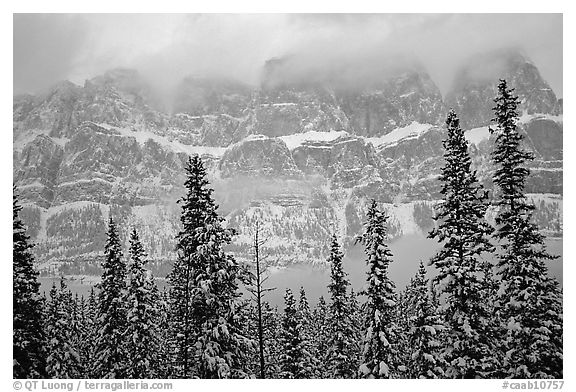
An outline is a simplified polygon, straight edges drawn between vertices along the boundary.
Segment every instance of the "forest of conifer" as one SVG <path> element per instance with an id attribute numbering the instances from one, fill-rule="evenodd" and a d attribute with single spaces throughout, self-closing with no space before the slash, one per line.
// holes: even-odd
<path id="1" fill-rule="evenodd" d="M 131 228 L 127 255 L 123 253 L 114 216 L 109 219 L 101 280 L 88 297 L 72 294 L 64 278 L 45 295 L 41 295 L 31 242 L 22 223 L 16 186 L 13 198 L 13 377 L 66 379 L 225 378 L 563 378 L 563 327 L 562 291 L 558 282 L 549 274 L 545 262 L 556 257 L 547 252 L 543 236 L 532 219 L 535 207 L 528 202 L 523 186 L 530 173 L 525 164 L 533 157 L 522 145 L 523 136 L 516 128 L 519 101 L 505 80 L 499 82 L 491 131 L 496 141 L 492 155 L 494 194 L 490 195 L 477 178 L 458 116 L 452 109 L 447 115 L 443 166 L 439 175 L 442 197 L 433 217 L 435 224 L 428 237 L 437 240 L 441 247 L 429 261 L 422 262 L 407 287 L 399 292 L 388 271 L 395 258 L 388 245 L 387 216 L 375 199 L 366 208 L 366 220 L 355 244 L 364 248 L 367 274 L 363 291 L 354 292 L 343 267 L 344 250 L 335 233 L 330 244 L 328 298 L 321 297 L 313 307 L 302 287 L 297 294 L 287 288 L 281 310 L 267 302 L 266 270 L 260 250 L 262 243 L 258 226 L 254 229 L 253 263 L 241 263 L 225 249 L 236 233 L 226 227 L 218 211 L 201 157 L 191 156 L 186 165 L 185 194 L 179 199 L 181 228 L 177 236 L 177 255 L 165 289 L 160 290 L 152 273 L 147 268 L 146 244 L 142 243 L 136 229 Z M 491 205 L 498 207 L 494 226 L 487 221 L 486 212 Z M 429 280 L 426 265 L 433 273 Z M 484 255 L 494 254 L 493 262 Z"/>

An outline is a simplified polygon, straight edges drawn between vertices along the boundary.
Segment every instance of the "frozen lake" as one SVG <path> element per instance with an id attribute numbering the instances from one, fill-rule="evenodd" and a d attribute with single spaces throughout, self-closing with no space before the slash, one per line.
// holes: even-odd
<path id="1" fill-rule="evenodd" d="M 439 247 L 436 241 L 428 239 L 422 235 L 407 235 L 391 243 L 390 248 L 395 259 L 390 266 L 390 276 L 395 283 L 398 291 L 403 290 L 406 285 L 417 271 L 420 260 L 424 261 L 429 277 L 433 276 L 435 269 L 427 265 L 429 259 Z M 330 277 L 330 271 L 314 269 L 307 266 L 296 266 L 273 272 L 267 283 L 268 287 L 276 287 L 277 289 L 266 294 L 266 298 L 273 304 L 282 304 L 285 289 L 290 287 L 296 294 L 303 285 L 310 303 L 316 303 L 318 298 L 322 295 L 327 299 L 328 293 L 327 287 Z M 348 250 L 344 260 L 344 268 L 355 291 L 361 290 L 365 283 L 367 270 L 362 245 L 357 245 Z M 548 262 L 549 271 L 562 283 L 562 238 L 546 240 L 549 252 L 556 255 L 560 255 L 559 259 Z"/>
<path id="2" fill-rule="evenodd" d="M 329 269 L 324 270 L 305 265 L 298 265 L 281 269 L 277 269 L 270 273 L 270 278 L 266 283 L 266 287 L 276 287 L 276 290 L 267 293 L 265 299 L 274 305 L 282 305 L 285 288 L 291 288 L 296 295 L 302 285 L 306 291 L 310 304 L 315 304 L 320 296 L 328 297 L 327 287 L 330 275 Z M 423 260 L 426 266 L 429 259 L 438 248 L 438 244 L 422 235 L 407 235 L 389 244 L 395 260 L 390 267 L 390 276 L 396 284 L 398 291 L 402 290 L 416 272 L 420 261 Z M 365 284 L 366 273 L 365 256 L 361 245 L 357 245 L 348 250 L 345 256 L 344 263 L 345 270 L 355 291 L 361 290 Z M 559 259 L 547 262 L 550 272 L 562 283 L 563 272 L 562 261 L 562 254 L 563 238 L 555 238 L 547 240 L 548 249 L 552 254 L 561 255 Z M 67 284 L 73 292 L 87 296 L 96 280 L 92 279 L 83 281 L 75 280 L 68 280 Z M 59 285 L 59 278 L 40 278 L 41 290 L 49 291 L 54 280 Z M 166 285 L 166 280 L 157 280 L 161 289 Z M 435 271 L 433 267 L 427 267 L 430 278 Z"/>

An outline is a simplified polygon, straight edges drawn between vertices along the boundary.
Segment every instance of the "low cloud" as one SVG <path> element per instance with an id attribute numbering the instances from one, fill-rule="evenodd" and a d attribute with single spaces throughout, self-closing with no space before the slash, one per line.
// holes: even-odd
<path id="1" fill-rule="evenodd" d="M 520 47 L 534 62 L 558 95 L 562 97 L 562 15 L 556 14 L 261 14 L 254 15 L 212 14 L 207 15 L 167 14 L 140 14 L 136 15 L 104 14 L 52 15 L 14 15 L 14 92 L 36 92 L 64 78 L 78 83 L 116 67 L 136 68 L 159 88 L 170 89 L 185 76 L 219 77 L 237 80 L 251 84 L 258 84 L 263 74 L 263 66 L 270 58 L 287 58 L 283 65 L 281 78 L 319 78 L 336 75 L 352 81 L 379 78 L 394 70 L 396 66 L 417 61 L 425 67 L 444 93 L 449 89 L 458 68 L 475 54 L 507 47 Z"/>

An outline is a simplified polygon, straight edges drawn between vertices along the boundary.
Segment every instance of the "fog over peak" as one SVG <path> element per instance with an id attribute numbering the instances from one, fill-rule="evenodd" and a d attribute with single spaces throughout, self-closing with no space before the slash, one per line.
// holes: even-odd
<path id="1" fill-rule="evenodd" d="M 253 14 L 94 14 L 15 14 L 14 19 L 14 93 L 38 92 L 65 78 L 79 84 L 115 67 L 135 69 L 156 89 L 170 91 L 186 77 L 219 78 L 255 85 L 271 80 L 300 81 L 340 80 L 351 84 L 373 82 L 404 68 L 426 70 L 444 94 L 450 88 L 459 69 L 474 56 L 511 47 L 517 48 L 536 65 L 558 96 L 562 97 L 562 14 Z M 476 70 L 489 70 L 488 63 Z"/>

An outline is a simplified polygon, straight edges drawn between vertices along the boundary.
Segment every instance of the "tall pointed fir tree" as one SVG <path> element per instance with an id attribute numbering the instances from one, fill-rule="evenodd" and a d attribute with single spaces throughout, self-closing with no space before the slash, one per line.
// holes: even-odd
<path id="1" fill-rule="evenodd" d="M 173 376 L 172 368 L 171 364 L 172 364 L 171 338 L 170 323 L 170 301 L 168 288 L 165 286 L 160 294 L 160 298 L 159 307 L 160 311 L 159 315 L 158 326 L 160 346 L 158 354 L 158 360 L 161 365 L 158 370 L 157 378 L 169 378 Z"/>
<path id="2" fill-rule="evenodd" d="M 77 326 L 76 330 L 78 331 L 76 346 L 82 362 L 83 373 L 83 377 L 87 377 L 89 376 L 88 372 L 90 368 L 91 361 L 91 357 L 93 350 L 92 338 L 93 322 L 90 314 L 89 303 L 82 294 L 79 300 L 76 300 L 77 306 L 76 320 Z"/>
<path id="3" fill-rule="evenodd" d="M 235 308 L 235 301 L 239 295 L 238 286 L 241 270 L 235 259 L 223 251 L 223 246 L 230 243 L 233 232 L 222 227 L 223 218 L 219 217 L 202 161 L 196 154 L 189 159 L 185 167 L 187 178 L 185 183 L 186 195 L 178 201 L 182 204 L 181 224 L 182 228 L 177 237 L 177 245 L 178 257 L 170 274 L 171 328 L 173 332 L 175 377 L 185 378 L 195 376 L 202 378 L 217 378 L 244 377 L 241 367 L 244 352 L 252 342 L 241 335 Z"/>
<path id="4" fill-rule="evenodd" d="M 549 276 L 545 261 L 555 258 L 547 252 L 543 236 L 532 219 L 534 205 L 527 200 L 525 193 L 525 182 L 530 173 L 526 163 L 533 159 L 533 154 L 521 147 L 523 137 L 517 130 L 519 100 L 504 80 L 500 80 L 494 110 L 496 127 L 490 130 L 496 137 L 492 159 L 496 169 L 493 175 L 493 181 L 496 187 L 496 206 L 498 207 L 495 236 L 501 247 L 498 259 L 498 272 L 501 284 L 499 291 L 499 314 L 502 320 L 504 337 L 501 342 L 504 355 L 502 367 L 504 377 L 521 378 L 562 378 L 563 373 L 562 362 L 562 295 L 557 281 Z"/>
<path id="5" fill-rule="evenodd" d="M 309 355 L 305 356 L 306 362 L 305 367 L 310 370 L 309 374 L 307 378 L 321 378 L 325 370 L 322 365 L 324 358 L 321 356 L 325 353 L 318 351 L 314 335 L 312 319 L 312 313 L 304 287 L 301 285 L 299 292 L 299 298 L 298 302 L 297 315 L 301 328 L 301 336 L 305 352 Z"/>
<path id="6" fill-rule="evenodd" d="M 486 297 L 489 291 L 482 275 L 487 269 L 485 263 L 480 257 L 481 253 L 494 251 L 489 239 L 493 229 L 484 218 L 488 205 L 488 196 L 471 167 L 471 160 L 463 130 L 459 127 L 459 120 L 454 111 L 450 109 L 446 122 L 448 135 L 443 142 L 445 164 L 441 171 L 442 192 L 443 199 L 439 204 L 434 219 L 438 226 L 430 232 L 429 238 L 436 238 L 443 246 L 429 262 L 439 271 L 434 281 L 445 301 L 441 310 L 447 330 L 444 351 L 444 356 L 447 361 L 446 378 L 477 378 L 488 377 L 494 366 L 493 345 L 490 330 L 490 311 Z"/>
<path id="7" fill-rule="evenodd" d="M 145 269 L 146 255 L 136 230 L 132 230 L 130 237 L 128 272 L 128 286 L 125 299 L 127 322 L 125 336 L 126 352 L 128 365 L 126 377 L 136 379 L 157 378 L 160 370 L 159 356 L 160 348 L 158 324 L 160 320 L 159 307 L 159 295 L 155 281 L 150 272 Z"/>
<path id="8" fill-rule="evenodd" d="M 392 254 L 387 245 L 387 233 L 386 224 L 388 217 L 379 209 L 376 201 L 372 200 L 368 210 L 364 231 L 356 240 L 364 245 L 367 258 L 368 271 L 367 278 L 365 313 L 366 320 L 362 351 L 362 358 L 359 370 L 359 376 L 363 378 L 395 378 L 404 365 L 399 363 L 399 354 L 397 350 L 398 329 L 396 322 L 396 301 L 395 286 L 388 276 L 388 268 L 392 260 Z"/>
<path id="9" fill-rule="evenodd" d="M 38 273 L 34 267 L 34 259 L 30 249 L 32 248 L 23 223 L 18 216 L 22 208 L 18 202 L 15 185 L 13 191 L 13 321 L 13 378 L 40 378 L 45 377 L 45 353 L 43 348 L 45 343 L 45 337 L 42 318 L 43 310 L 43 302 L 39 290 Z"/>
<path id="10" fill-rule="evenodd" d="M 398 341 L 398 348 L 402 362 L 408 364 L 411 362 L 411 357 L 412 353 L 411 351 L 408 332 L 410 328 L 410 322 L 411 318 L 414 314 L 414 278 L 412 278 L 403 291 L 399 293 L 396 310 L 398 327 L 401 332 Z M 403 376 L 408 377 L 412 377 L 410 369 L 408 366 L 408 372 Z"/>
<path id="11" fill-rule="evenodd" d="M 312 339 L 314 342 L 314 350 L 312 354 L 317 358 L 324 359 L 328 350 L 330 337 L 329 318 L 329 308 L 324 297 L 320 296 L 317 303 L 312 312 Z M 328 369 L 321 369 L 322 371 L 319 377 L 328 377 Z"/>
<path id="12" fill-rule="evenodd" d="M 329 338 L 328 349 L 326 355 L 326 364 L 329 378 L 355 378 L 358 368 L 355 353 L 357 349 L 357 344 L 354 327 L 354 323 L 350 299 L 347 294 L 347 288 L 350 284 L 343 269 L 343 255 L 335 235 L 333 235 L 330 254 L 328 258 L 328 262 L 331 267 L 331 280 L 328 287 L 330 293 Z"/>
<path id="13" fill-rule="evenodd" d="M 84 362 L 84 368 L 86 373 L 86 377 L 91 377 L 92 365 L 94 361 L 95 353 L 95 343 L 97 335 L 96 324 L 98 309 L 97 298 L 93 287 L 92 286 L 86 304 L 84 320 L 84 330 L 85 332 L 82 339 L 80 351 Z"/>
<path id="14" fill-rule="evenodd" d="M 362 355 L 360 351 L 361 351 L 361 344 L 364 330 L 363 329 L 364 320 L 363 303 L 361 304 L 357 297 L 361 294 L 355 292 L 352 287 L 349 294 L 349 305 L 352 322 L 353 334 L 354 332 L 355 347 L 353 351 L 351 361 L 357 364 L 356 369 L 358 369 Z M 357 371 L 355 375 L 357 375 Z"/>
<path id="15" fill-rule="evenodd" d="M 444 378 L 444 361 L 441 354 L 441 334 L 444 329 L 441 318 L 437 313 L 437 309 L 433 305 L 426 276 L 426 269 L 421 261 L 418 271 L 411 283 L 411 300 L 412 313 L 408 321 L 408 344 L 410 356 L 408 368 L 411 376 L 415 378 Z"/>
<path id="16" fill-rule="evenodd" d="M 71 378 L 69 379 L 82 378 L 84 375 L 83 362 L 80 356 L 80 352 L 76 344 L 79 343 L 77 326 L 78 328 L 77 320 L 74 319 L 76 312 L 71 293 L 67 289 L 64 279 L 61 279 L 59 290 L 54 283 L 50 292 L 50 300 L 47 307 L 46 329 L 47 343 L 47 373 L 52 378 L 62 379 Z"/>
<path id="17" fill-rule="evenodd" d="M 95 339 L 95 354 L 92 378 L 126 378 L 128 373 L 124 340 L 124 335 L 126 327 L 126 310 L 124 302 L 126 287 L 126 265 L 123 259 L 121 247 L 115 223 L 110 216 L 105 249 L 105 257 L 102 267 L 103 271 L 101 281 L 98 285 L 99 291 L 97 318 L 95 324 L 97 332 Z"/>
<path id="18" fill-rule="evenodd" d="M 303 338 L 302 333 L 302 326 L 300 317 L 298 315 L 297 305 L 291 290 L 287 288 L 284 297 L 285 304 L 284 313 L 282 321 L 282 327 L 280 335 L 280 340 L 281 352 L 279 360 L 280 364 L 280 378 L 295 379 L 302 379 L 311 378 L 312 371 L 310 358 L 310 354 L 307 350 L 306 343 Z"/>
<path id="19" fill-rule="evenodd" d="M 264 338 L 267 343 L 265 347 L 266 367 L 266 375 L 270 378 L 277 378 L 280 372 L 280 362 L 279 360 L 282 350 L 280 343 L 280 336 L 282 332 L 281 324 L 282 320 L 282 316 L 278 311 L 277 307 L 272 307 L 269 302 L 265 301 L 262 305 L 264 325 Z"/>

